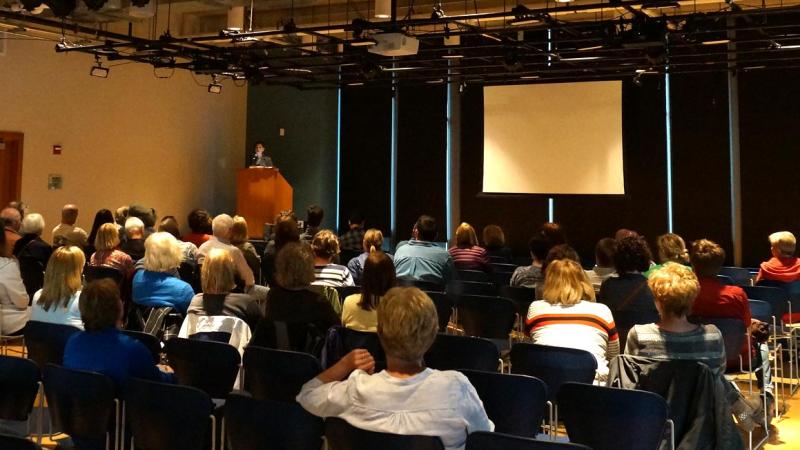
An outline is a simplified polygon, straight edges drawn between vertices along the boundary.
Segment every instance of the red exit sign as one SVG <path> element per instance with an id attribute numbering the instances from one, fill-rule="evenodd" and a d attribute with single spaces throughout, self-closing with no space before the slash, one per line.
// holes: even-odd
<path id="1" fill-rule="evenodd" d="M 52 151 L 53 155 L 61 155 L 62 151 L 62 146 L 60 145 L 53 145 L 52 147 Z"/>

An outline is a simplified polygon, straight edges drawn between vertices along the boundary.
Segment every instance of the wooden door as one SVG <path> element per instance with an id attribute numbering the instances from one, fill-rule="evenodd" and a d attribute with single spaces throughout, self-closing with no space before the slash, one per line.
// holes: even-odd
<path id="1" fill-rule="evenodd" d="M 0 206 L 5 205 L 14 200 L 20 200 L 22 167 L 23 137 L 23 133 L 7 132 L 0 132 Z"/>

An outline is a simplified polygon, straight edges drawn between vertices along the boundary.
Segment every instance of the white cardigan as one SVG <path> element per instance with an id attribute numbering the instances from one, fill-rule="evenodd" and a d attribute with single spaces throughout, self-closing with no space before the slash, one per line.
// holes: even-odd
<path id="1" fill-rule="evenodd" d="M 22 280 L 17 260 L 13 258 L 0 257 L 0 335 L 7 335 L 21 330 L 25 325 L 30 317 L 29 298 Z"/>

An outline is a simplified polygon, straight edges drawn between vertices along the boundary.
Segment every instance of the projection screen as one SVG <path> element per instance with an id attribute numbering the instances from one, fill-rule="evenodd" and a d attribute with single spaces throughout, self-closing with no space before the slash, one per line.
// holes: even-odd
<path id="1" fill-rule="evenodd" d="M 484 87 L 484 158 L 483 193 L 541 194 L 624 194 L 622 129 L 621 81 L 494 86 Z"/>

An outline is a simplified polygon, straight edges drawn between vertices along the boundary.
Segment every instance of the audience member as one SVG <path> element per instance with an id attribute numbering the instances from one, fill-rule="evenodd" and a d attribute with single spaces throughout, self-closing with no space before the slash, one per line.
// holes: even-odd
<path id="1" fill-rule="evenodd" d="M 383 244 L 383 235 L 380 230 L 372 228 L 366 231 L 362 243 L 362 248 L 363 252 L 358 256 L 353 258 L 348 262 L 347 267 L 353 278 L 356 285 L 360 284 L 364 268 L 365 261 L 370 254 L 377 251 L 381 251 Z M 389 259 L 393 261 L 393 258 L 391 254 L 385 254 Z"/>
<path id="2" fill-rule="evenodd" d="M 595 267 L 591 270 L 587 271 L 587 275 L 596 292 L 599 291 L 601 284 L 607 279 L 616 275 L 616 270 L 614 266 L 614 257 L 617 245 L 617 241 L 612 238 L 604 238 L 599 240 L 595 247 Z"/>
<path id="3" fill-rule="evenodd" d="M 351 252 L 359 252 L 361 249 L 365 234 L 364 226 L 365 224 L 365 220 L 359 211 L 352 212 L 348 221 L 348 231 L 340 237 L 341 250 Z"/>
<path id="4" fill-rule="evenodd" d="M 43 287 L 34 294 L 30 320 L 35 321 L 67 325 L 83 329 L 83 325 L 79 308 L 79 297 L 81 293 L 83 269 L 85 264 L 84 252 L 75 246 L 62 246 L 55 250 L 46 267 Z"/>
<path id="5" fill-rule="evenodd" d="M 30 299 L 23 282 L 17 260 L 10 256 L 5 256 L 7 244 L 5 233 L 0 233 L 0 335 L 18 335 L 22 333 L 25 324 L 28 320 L 30 315 L 29 303 Z"/>
<path id="6" fill-rule="evenodd" d="M 622 229 L 618 229 L 615 233 L 614 239 L 618 241 L 619 241 L 627 237 L 638 237 L 640 236 L 636 231 L 624 228 L 620 228 Z"/>
<path id="7" fill-rule="evenodd" d="M 584 271 L 578 263 L 570 259 L 557 259 L 548 266 L 544 283 L 543 300 L 538 300 L 531 303 L 526 320 L 526 328 L 535 344 L 573 348 L 590 352 L 597 361 L 596 382 L 605 381 L 608 373 L 608 362 L 619 354 L 619 341 L 612 313 L 606 305 L 595 303 L 595 293 Z"/>
<path id="8" fill-rule="evenodd" d="M 381 299 L 387 291 L 396 285 L 396 277 L 394 265 L 392 259 L 381 251 L 377 250 L 369 254 L 365 261 L 362 282 L 362 293 L 351 295 L 345 298 L 342 309 L 342 326 L 360 331 L 375 332 L 377 328 L 377 307 Z"/>
<path id="9" fill-rule="evenodd" d="M 15 201 L 11 201 L 5 206 L 7 207 L 15 209 L 19 212 L 20 217 L 24 219 L 24 218 L 28 213 L 28 208 L 26 204 L 20 201 L 19 201 L 13 200 Z"/>
<path id="10" fill-rule="evenodd" d="M 648 269 L 651 258 L 650 250 L 644 237 L 634 237 L 630 236 L 617 241 L 617 248 L 613 259 L 615 268 L 618 276 L 606 279 L 601 285 L 598 297 L 598 301 L 608 306 L 613 312 L 620 311 L 655 312 L 655 306 L 653 295 L 647 284 L 647 279 L 642 273 Z"/>
<path id="11" fill-rule="evenodd" d="M 304 385 L 296 400 L 309 412 L 320 417 L 339 417 L 358 428 L 385 433 L 439 436 L 447 450 L 463 449 L 468 434 L 477 431 L 493 431 L 494 425 L 488 418 L 476 391 L 464 375 L 456 371 L 439 371 L 425 367 L 423 356 L 436 338 L 438 326 L 436 308 L 428 296 L 416 288 L 395 288 L 388 291 L 378 306 L 378 321 L 377 332 L 387 359 L 387 369 L 374 375 L 375 362 L 367 350 L 358 349 L 351 352 L 334 365 Z"/>
<path id="12" fill-rule="evenodd" d="M 42 270 L 44 270 L 53 251 L 51 246 L 41 238 L 45 225 L 42 215 L 37 213 L 31 213 L 24 217 L 20 228 L 21 238 L 14 243 L 13 255 L 19 259 L 29 259 L 38 262 Z"/>
<path id="13" fill-rule="evenodd" d="M 438 246 L 433 242 L 437 236 L 437 225 L 434 217 L 423 215 L 418 218 L 412 232 L 412 239 L 405 245 L 397 249 L 394 260 L 397 277 L 446 284 L 453 278 L 455 270 L 454 262 L 448 251 Z"/>
<path id="14" fill-rule="evenodd" d="M 314 236 L 311 247 L 314 253 L 314 263 L 315 281 L 311 284 L 322 286 L 338 287 L 341 286 L 353 286 L 354 282 L 349 270 L 344 266 L 333 263 L 340 253 L 338 237 L 331 230 L 321 230 Z"/>
<path id="15" fill-rule="evenodd" d="M 457 270 L 477 270 L 489 273 L 493 272 L 490 260 L 487 251 L 478 245 L 478 240 L 474 229 L 469 223 L 462 223 L 456 230 L 455 245 L 449 249 L 454 265 Z"/>
<path id="16" fill-rule="evenodd" d="M 262 278 L 270 285 L 274 283 L 275 258 L 279 250 L 288 242 L 300 242 L 300 233 L 297 221 L 293 214 L 281 214 L 276 218 L 276 222 L 273 231 L 273 235 L 265 247 L 264 255 L 262 259 Z"/>
<path id="17" fill-rule="evenodd" d="M 121 206 L 115 210 L 114 214 L 114 218 L 115 222 L 121 231 L 124 227 L 125 222 L 128 217 L 129 206 Z"/>
<path id="18" fill-rule="evenodd" d="M 123 274 L 127 274 L 133 270 L 134 266 L 134 261 L 128 254 L 118 249 L 120 242 L 119 232 L 115 223 L 106 223 L 101 225 L 95 237 L 94 246 L 97 250 L 91 256 L 89 260 L 89 265 L 97 267 L 107 267 L 117 269 Z"/>
<path id="19" fill-rule="evenodd" d="M 84 230 L 75 225 L 79 211 L 77 206 L 73 204 L 67 204 L 62 208 L 61 217 L 61 223 L 54 228 L 52 232 L 52 242 L 55 247 L 65 245 L 67 234 L 73 231 L 83 236 L 85 241 L 89 238 Z"/>
<path id="20" fill-rule="evenodd" d="M 193 242 L 184 241 L 180 232 L 178 222 L 174 216 L 166 216 L 159 222 L 157 231 L 162 232 L 168 232 L 175 237 L 182 251 L 182 263 L 188 263 L 195 265 L 198 248 Z"/>
<path id="21" fill-rule="evenodd" d="M 236 270 L 233 258 L 229 251 L 222 249 L 212 249 L 205 260 L 201 272 L 202 293 L 195 295 L 188 308 L 188 314 L 193 314 L 213 316 L 228 316 L 237 317 L 247 323 L 250 328 L 254 330 L 258 322 L 263 315 L 256 299 L 247 294 L 231 292 L 235 287 L 235 280 Z"/>
<path id="22" fill-rule="evenodd" d="M 546 279 L 547 268 L 554 260 L 568 259 L 574 261 L 580 265 L 581 263 L 580 257 L 574 248 L 567 244 L 558 244 L 549 249 L 542 265 L 542 272 Z"/>
<path id="23" fill-rule="evenodd" d="M 755 281 L 766 280 L 770 280 L 788 283 L 800 280 L 800 260 L 794 256 L 796 245 L 796 241 L 795 237 L 791 232 L 785 231 L 781 231 L 770 234 L 769 238 L 772 257 L 761 264 Z"/>
<path id="24" fill-rule="evenodd" d="M 152 233 L 156 232 L 155 228 L 157 217 L 155 209 L 150 207 L 146 207 L 141 205 L 130 205 L 128 212 L 128 217 L 135 217 L 140 219 L 144 225 L 144 236 L 145 240 Z"/>
<path id="25" fill-rule="evenodd" d="M 210 214 L 205 209 L 194 209 L 187 215 L 187 222 L 191 232 L 183 237 L 184 240 L 192 243 L 199 248 L 202 244 L 211 239 L 212 229 L 212 220 Z"/>
<path id="26" fill-rule="evenodd" d="M 506 263 L 512 263 L 513 257 L 511 249 L 506 244 L 505 234 L 500 226 L 494 224 L 485 226 L 482 232 L 482 238 L 484 246 L 489 257 L 498 259 L 497 262 Z"/>
<path id="27" fill-rule="evenodd" d="M 181 250 L 176 239 L 171 234 L 164 232 L 157 232 L 150 235 L 145 242 L 144 270 L 138 270 L 133 278 L 132 293 L 133 301 L 138 304 L 150 307 L 171 307 L 182 313 L 186 313 L 189 304 L 194 295 L 194 291 L 189 284 L 173 275 L 174 271 L 180 266 L 182 256 Z"/>
<path id="28" fill-rule="evenodd" d="M 689 265 L 689 255 L 684 241 L 678 234 L 669 233 L 658 236 L 656 243 L 658 251 L 659 264 L 651 266 L 644 274 L 647 277 L 656 270 L 663 266 L 666 262 L 672 262 L 685 265 Z"/>
<path id="29" fill-rule="evenodd" d="M 141 219 L 134 217 L 130 217 L 126 220 L 124 229 L 126 237 L 126 241 L 120 245 L 120 250 L 128 254 L 135 263 L 144 257 L 145 249 L 144 224 Z"/>
<path id="30" fill-rule="evenodd" d="M 224 249 L 230 251 L 237 268 L 237 274 L 244 284 L 246 293 L 255 285 L 255 280 L 254 275 L 247 262 L 241 250 L 230 244 L 231 233 L 234 223 L 233 218 L 226 214 L 220 214 L 213 219 L 212 224 L 213 237 L 201 245 L 198 250 L 197 257 L 198 264 L 202 265 L 205 257 L 211 249 L 216 248 Z"/>
<path id="31" fill-rule="evenodd" d="M 536 234 L 530 239 L 528 244 L 532 262 L 531 266 L 523 266 L 517 267 L 513 273 L 509 284 L 514 287 L 519 287 L 536 288 L 544 279 L 542 268 L 544 262 L 551 247 L 550 241 L 544 236 L 540 234 Z"/>
<path id="32" fill-rule="evenodd" d="M 101 226 L 106 223 L 115 223 L 114 217 L 111 211 L 107 209 L 99 209 L 95 215 L 92 227 L 87 239 L 88 246 L 83 250 L 90 255 L 96 251 L 94 244 L 98 232 L 100 227 Z"/>
<path id="33" fill-rule="evenodd" d="M 307 210 L 307 214 L 306 219 L 304 232 L 300 236 L 301 241 L 308 243 L 310 243 L 314 237 L 319 231 L 324 215 L 323 209 L 317 205 L 310 205 Z"/>
<path id="34" fill-rule="evenodd" d="M 548 222 L 541 225 L 539 229 L 539 233 L 546 237 L 550 241 L 553 246 L 566 244 L 568 243 L 565 230 L 560 224 L 552 222 Z"/>
<path id="35" fill-rule="evenodd" d="M 231 229 L 230 243 L 241 251 L 248 265 L 255 276 L 261 273 L 261 260 L 256 249 L 249 241 L 248 230 L 248 226 L 245 218 L 237 215 L 233 219 L 233 225 Z"/>
<path id="36" fill-rule="evenodd" d="M 0 218 L 3 222 L 6 245 L 6 250 L 3 256 L 10 257 L 13 253 L 14 247 L 17 241 L 21 239 L 21 235 L 19 233 L 22 218 L 18 210 L 10 207 L 0 210 Z"/>

